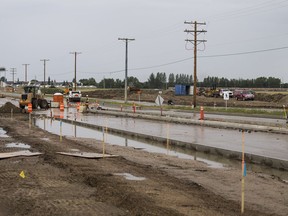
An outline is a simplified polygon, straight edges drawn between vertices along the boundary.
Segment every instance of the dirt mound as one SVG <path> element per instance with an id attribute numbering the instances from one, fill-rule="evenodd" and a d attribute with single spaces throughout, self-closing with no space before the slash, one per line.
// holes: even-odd
<path id="1" fill-rule="evenodd" d="M 280 102 L 284 97 L 288 97 L 286 95 L 282 94 L 271 94 L 261 93 L 257 93 L 255 97 L 255 100 L 269 102 Z"/>
<path id="2" fill-rule="evenodd" d="M 0 106 L 0 113 L 11 113 L 12 108 L 13 110 L 13 112 L 21 112 L 21 109 L 10 102 L 5 103 L 1 108 Z"/>
<path id="3" fill-rule="evenodd" d="M 287 95 L 280 100 L 279 99 L 279 103 L 284 105 L 288 106 L 288 95 Z"/>

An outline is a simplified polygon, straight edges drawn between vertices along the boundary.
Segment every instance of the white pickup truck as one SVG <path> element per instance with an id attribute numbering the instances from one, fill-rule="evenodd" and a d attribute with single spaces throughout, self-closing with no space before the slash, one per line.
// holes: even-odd
<path id="1" fill-rule="evenodd" d="M 79 102 L 81 101 L 81 97 L 82 97 L 81 91 L 69 91 L 69 93 L 68 98 L 69 102 Z"/>

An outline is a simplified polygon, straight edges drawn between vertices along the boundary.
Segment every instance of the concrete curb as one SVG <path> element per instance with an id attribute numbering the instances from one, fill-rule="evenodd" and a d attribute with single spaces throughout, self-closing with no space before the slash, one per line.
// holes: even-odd
<path id="1" fill-rule="evenodd" d="M 145 114 L 141 113 L 134 113 L 117 111 L 103 110 L 89 110 L 90 113 L 99 114 L 119 116 L 133 118 L 138 118 L 150 120 L 169 122 L 184 124 L 198 125 L 203 126 L 218 128 L 232 129 L 241 130 L 253 131 L 262 132 L 276 133 L 283 134 L 288 134 L 288 128 L 282 127 L 271 126 L 263 125 L 249 124 L 241 123 L 229 122 L 225 121 L 225 122 L 209 120 L 198 120 L 189 118 L 179 117 L 175 117 Z"/>

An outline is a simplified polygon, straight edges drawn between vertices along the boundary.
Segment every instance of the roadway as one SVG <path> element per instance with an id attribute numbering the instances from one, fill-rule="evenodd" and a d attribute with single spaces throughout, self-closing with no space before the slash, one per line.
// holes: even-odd
<path id="1" fill-rule="evenodd" d="M 149 135 L 165 138 L 169 137 L 170 139 L 177 140 L 188 143 L 229 150 L 238 152 L 242 152 L 242 133 L 238 130 L 207 127 L 196 125 L 179 124 L 175 123 L 169 123 L 161 121 L 155 121 L 137 118 L 130 118 L 118 116 L 87 113 L 77 113 L 75 107 L 65 108 L 64 114 L 57 109 L 53 108 L 46 111 L 37 111 L 36 113 L 50 116 L 51 112 L 58 117 L 61 113 L 65 118 L 106 127 L 127 131 L 134 133 Z M 250 154 L 257 155 L 269 158 L 273 158 L 285 161 L 288 161 L 288 135 L 286 134 L 255 132 L 244 133 L 245 152 Z M 269 124 L 273 123 L 282 125 L 282 127 L 287 127 L 285 120 L 278 119 L 260 118 L 253 117 L 253 120 L 260 124 Z M 164 114 L 169 116 L 173 114 L 179 118 L 185 119 L 188 117 L 196 119 L 200 116 L 189 113 L 170 111 Z M 225 119 L 231 121 L 234 119 L 239 120 L 251 121 L 251 117 L 244 117 L 217 115 L 213 115 L 221 120 L 225 123 Z M 11 99 L 7 98 L 2 98 L 0 104 L 2 104 Z M 151 111 L 151 114 L 157 115 L 157 111 Z M 14 104 L 17 104 L 17 100 L 12 99 Z M 146 115 L 149 111 L 145 111 Z"/>

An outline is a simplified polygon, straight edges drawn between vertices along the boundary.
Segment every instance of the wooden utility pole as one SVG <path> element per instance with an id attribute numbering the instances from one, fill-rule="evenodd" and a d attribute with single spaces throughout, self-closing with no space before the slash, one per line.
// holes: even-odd
<path id="1" fill-rule="evenodd" d="M 77 67 L 76 68 L 77 64 L 77 55 L 82 53 L 80 52 L 71 52 L 69 53 L 74 55 L 74 91 L 76 91 L 77 85 L 76 77 L 76 73 Z"/>
<path id="2" fill-rule="evenodd" d="M 0 73 L 3 72 L 5 73 L 4 76 L 4 82 L 6 82 L 6 69 L 5 67 L 0 67 Z M 2 78 L 2 77 L 1 76 L 1 78 Z"/>
<path id="3" fill-rule="evenodd" d="M 192 25 L 192 28 L 194 25 L 194 30 L 187 30 L 187 29 L 183 32 L 189 33 L 187 34 L 192 33 L 193 36 L 194 34 L 194 40 L 187 39 L 184 41 L 193 43 L 194 47 L 194 78 L 193 95 L 193 104 L 194 108 L 196 107 L 196 103 L 197 85 L 197 46 L 199 43 L 203 43 L 207 41 L 205 40 L 198 40 L 197 38 L 198 34 L 202 33 L 206 33 L 208 31 L 204 30 L 197 30 L 198 25 L 206 25 L 206 23 L 198 23 L 197 21 L 193 22 L 189 22 L 185 21 L 184 24 L 188 24 Z"/>
<path id="4" fill-rule="evenodd" d="M 43 61 L 44 63 L 44 93 L 45 95 L 45 91 L 46 79 L 45 81 L 46 73 L 46 61 L 49 61 L 49 59 L 43 59 L 39 61 Z"/>
<path id="5" fill-rule="evenodd" d="M 128 69 L 128 42 L 130 41 L 134 41 L 135 39 L 122 38 L 118 38 L 118 40 L 122 40 L 126 42 L 125 58 L 125 91 L 124 100 L 126 104 L 127 102 L 127 90 L 128 86 L 127 85 Z"/>
<path id="6" fill-rule="evenodd" d="M 29 64 L 21 64 L 25 66 L 25 82 L 27 82 L 27 69 L 28 65 L 31 65 Z"/>
<path id="7" fill-rule="evenodd" d="M 15 82 L 14 77 L 15 73 L 16 75 L 16 68 L 11 68 L 12 80 L 13 78 L 12 82 L 13 80 L 13 86 L 14 84 L 14 80 Z"/>

